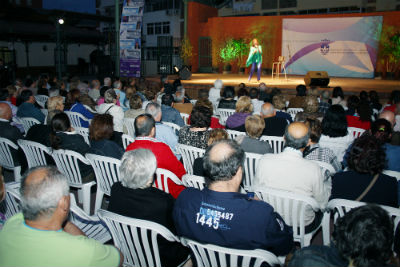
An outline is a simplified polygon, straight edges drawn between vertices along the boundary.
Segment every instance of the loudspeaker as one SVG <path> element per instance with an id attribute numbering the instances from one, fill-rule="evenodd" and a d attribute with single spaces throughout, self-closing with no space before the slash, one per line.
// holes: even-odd
<path id="1" fill-rule="evenodd" d="M 328 85 L 330 80 L 327 72 L 325 71 L 308 71 L 304 78 L 305 85 L 308 86 L 326 86 Z"/>
<path id="2" fill-rule="evenodd" d="M 192 74 L 188 67 L 187 66 L 183 66 L 179 71 L 179 73 L 180 79 L 185 80 L 189 80 Z"/>

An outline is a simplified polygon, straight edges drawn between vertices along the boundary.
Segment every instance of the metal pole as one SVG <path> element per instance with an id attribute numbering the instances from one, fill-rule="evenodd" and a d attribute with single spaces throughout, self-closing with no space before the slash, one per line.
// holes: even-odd
<path id="1" fill-rule="evenodd" d="M 57 64 L 57 72 L 58 80 L 61 80 L 62 76 L 61 69 L 61 40 L 60 25 L 58 21 L 56 21 L 56 49 L 58 61 Z"/>
<path id="2" fill-rule="evenodd" d="M 119 0 L 115 0 L 115 75 L 113 75 L 119 77 L 120 71 L 120 56 L 119 46 L 120 26 L 120 13 L 119 15 L 120 5 Z"/>

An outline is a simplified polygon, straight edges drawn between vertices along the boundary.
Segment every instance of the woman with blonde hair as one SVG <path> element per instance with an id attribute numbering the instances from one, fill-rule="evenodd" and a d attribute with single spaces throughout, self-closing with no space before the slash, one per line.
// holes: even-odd
<path id="1" fill-rule="evenodd" d="M 252 114 L 253 110 L 253 106 L 250 97 L 246 96 L 241 96 L 238 100 L 236 104 L 236 111 L 233 115 L 229 116 L 226 122 L 226 128 L 238 131 L 245 132 L 245 126 L 244 126 L 246 118 Z"/>
<path id="2" fill-rule="evenodd" d="M 249 83 L 251 79 L 254 72 L 255 67 L 257 66 L 257 81 L 260 81 L 261 72 L 262 56 L 262 48 L 259 44 L 257 39 L 253 39 L 252 41 L 252 45 L 250 48 L 250 52 L 248 58 L 246 62 L 246 67 L 252 65 L 250 72 L 250 74 L 248 79 Z"/>
<path id="3" fill-rule="evenodd" d="M 262 141 L 260 139 L 261 136 L 265 127 L 265 122 L 263 118 L 259 115 L 251 115 L 246 118 L 245 123 L 246 135 L 241 135 L 237 136 L 235 140 L 236 140 L 241 147 L 245 152 L 261 154 L 272 153 L 274 152 L 268 142 Z"/>

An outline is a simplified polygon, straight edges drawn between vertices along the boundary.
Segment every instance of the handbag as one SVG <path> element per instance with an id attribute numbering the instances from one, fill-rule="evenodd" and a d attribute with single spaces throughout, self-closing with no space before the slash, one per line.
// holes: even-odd
<path id="1" fill-rule="evenodd" d="M 379 173 L 375 175 L 372 180 L 368 186 L 361 194 L 356 200 L 357 201 L 361 201 L 364 197 L 370 190 L 377 180 L 379 176 Z"/>

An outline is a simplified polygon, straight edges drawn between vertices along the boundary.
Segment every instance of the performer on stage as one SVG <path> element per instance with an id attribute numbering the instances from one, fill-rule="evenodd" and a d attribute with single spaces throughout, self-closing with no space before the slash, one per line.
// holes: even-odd
<path id="1" fill-rule="evenodd" d="M 253 39 L 252 41 L 252 45 L 250 49 L 250 52 L 248 58 L 246 62 L 246 67 L 249 67 L 247 66 L 252 65 L 249 77 L 249 82 L 251 79 L 255 68 L 257 65 L 257 81 L 260 81 L 261 72 L 262 56 L 262 49 L 260 45 L 259 46 L 258 41 L 257 39 Z"/>

